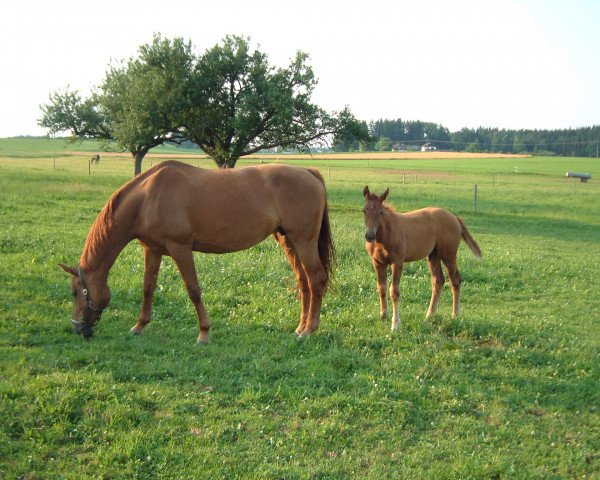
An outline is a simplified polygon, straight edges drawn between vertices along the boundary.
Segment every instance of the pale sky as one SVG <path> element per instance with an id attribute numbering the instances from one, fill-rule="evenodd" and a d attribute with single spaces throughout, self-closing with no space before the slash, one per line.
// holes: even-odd
<path id="1" fill-rule="evenodd" d="M 319 83 L 312 100 L 328 111 L 338 111 L 348 105 L 357 118 L 367 121 L 383 118 L 439 122 L 453 131 L 466 127 L 532 128 L 547 129 L 600 125 L 600 0 L 306 0 L 291 2 L 280 0 L 232 0 L 213 2 L 200 1 L 112 0 L 88 2 L 82 0 L 6 1 L 0 3 L 0 137 L 46 134 L 37 124 L 39 105 L 47 102 L 50 92 L 69 86 L 87 96 L 93 86 L 100 84 L 110 62 L 135 56 L 140 45 L 151 42 L 154 32 L 170 38 L 178 36 L 191 41 L 197 54 L 219 42 L 227 34 L 248 35 L 274 66 L 286 66 L 299 49 L 307 53 Z"/>

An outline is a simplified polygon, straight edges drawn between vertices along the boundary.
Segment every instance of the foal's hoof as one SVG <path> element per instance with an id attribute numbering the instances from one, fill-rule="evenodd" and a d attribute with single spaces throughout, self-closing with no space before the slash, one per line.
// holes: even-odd
<path id="1" fill-rule="evenodd" d="M 197 339 L 196 344 L 197 346 L 201 346 L 206 345 L 209 343 L 208 339 L 203 340 L 199 339 Z"/>
<path id="2" fill-rule="evenodd" d="M 297 335 L 297 340 L 300 341 L 307 338 L 311 335 L 311 331 L 307 330 L 305 330 L 298 334 Z"/>
<path id="3" fill-rule="evenodd" d="M 137 330 L 135 326 L 131 328 L 129 332 L 132 335 L 136 335 L 134 336 L 141 335 L 143 332 L 143 330 Z"/>

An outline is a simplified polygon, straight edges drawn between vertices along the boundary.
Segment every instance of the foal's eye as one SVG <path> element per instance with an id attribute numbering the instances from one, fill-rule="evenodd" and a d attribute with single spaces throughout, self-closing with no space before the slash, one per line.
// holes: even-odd
<path id="1" fill-rule="evenodd" d="M 382 215 L 383 214 L 383 210 L 382 209 L 379 213 L 379 215 Z"/>
<path id="2" fill-rule="evenodd" d="M 72 294 L 73 297 L 77 297 L 77 291 L 73 291 Z"/>

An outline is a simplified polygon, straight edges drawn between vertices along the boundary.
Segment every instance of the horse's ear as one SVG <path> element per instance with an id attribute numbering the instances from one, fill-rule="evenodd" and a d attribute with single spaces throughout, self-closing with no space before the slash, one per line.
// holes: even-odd
<path id="1" fill-rule="evenodd" d="M 379 197 L 380 200 L 383 204 L 384 201 L 387 197 L 389 193 L 389 188 L 387 188 L 383 194 Z"/>
<path id="2" fill-rule="evenodd" d="M 61 263 L 59 263 L 58 266 L 66 272 L 69 273 L 74 276 L 78 276 L 78 272 L 77 271 L 74 267 L 70 267 Z"/>
<path id="3" fill-rule="evenodd" d="M 368 186 L 365 186 L 363 190 L 363 193 L 364 197 L 368 197 L 370 194 L 370 192 Z"/>

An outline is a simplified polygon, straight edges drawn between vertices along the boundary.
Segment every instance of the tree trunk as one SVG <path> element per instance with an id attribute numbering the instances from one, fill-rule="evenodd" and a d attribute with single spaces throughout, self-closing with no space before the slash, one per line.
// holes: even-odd
<path id="1" fill-rule="evenodd" d="M 142 162 L 144 158 L 148 151 L 148 149 L 141 149 L 143 150 L 131 152 L 134 159 L 134 177 L 140 174 L 141 172 Z"/>

